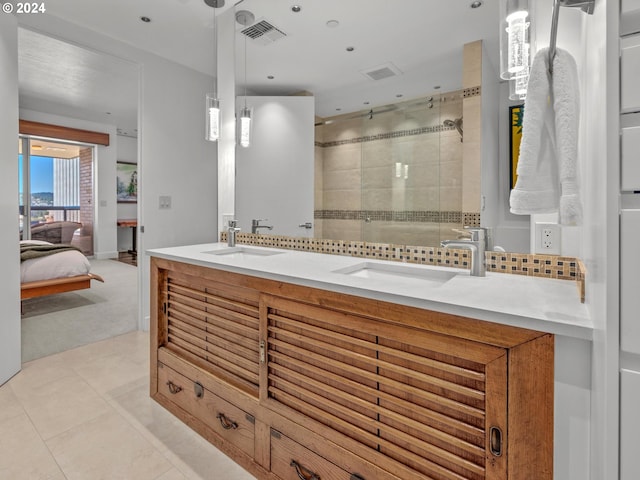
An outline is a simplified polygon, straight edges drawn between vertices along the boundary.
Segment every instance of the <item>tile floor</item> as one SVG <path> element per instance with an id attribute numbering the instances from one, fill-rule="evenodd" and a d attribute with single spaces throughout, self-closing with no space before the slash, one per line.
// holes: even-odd
<path id="1" fill-rule="evenodd" d="M 103 479 L 168 480 L 191 479 L 214 480 L 249 480 L 254 478 L 151 399 L 148 392 L 149 337 L 147 333 L 134 332 L 43 358 L 24 364 L 22 371 L 0 388 L 0 480 L 6 480 L 92 480 Z"/>

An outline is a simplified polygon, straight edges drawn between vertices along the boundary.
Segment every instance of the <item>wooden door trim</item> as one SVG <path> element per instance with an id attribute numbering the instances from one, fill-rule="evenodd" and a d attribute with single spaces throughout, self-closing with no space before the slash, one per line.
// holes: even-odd
<path id="1" fill-rule="evenodd" d="M 110 135 L 107 133 L 97 132 L 49 124 L 19 119 L 19 133 L 23 135 L 31 135 L 56 139 L 73 141 L 91 144 L 96 144 L 105 146 L 109 146 L 110 142 Z"/>

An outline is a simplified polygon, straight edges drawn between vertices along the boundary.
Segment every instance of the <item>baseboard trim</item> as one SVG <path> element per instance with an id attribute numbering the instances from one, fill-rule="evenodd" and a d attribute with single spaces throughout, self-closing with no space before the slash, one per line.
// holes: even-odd
<path id="1" fill-rule="evenodd" d="M 99 259 L 97 260 L 118 258 L 118 251 L 113 251 L 109 252 L 95 252 L 94 254 L 94 258 Z"/>

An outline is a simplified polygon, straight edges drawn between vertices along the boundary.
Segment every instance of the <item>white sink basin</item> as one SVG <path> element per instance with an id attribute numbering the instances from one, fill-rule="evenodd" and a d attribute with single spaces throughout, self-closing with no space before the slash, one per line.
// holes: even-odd
<path id="1" fill-rule="evenodd" d="M 348 275 L 352 277 L 357 277 L 380 281 L 397 283 L 410 283 L 415 285 L 417 281 L 421 285 L 430 286 L 438 286 L 442 285 L 456 276 L 458 272 L 453 270 L 449 271 L 439 269 L 435 269 L 419 265 L 401 264 L 395 265 L 370 262 L 364 262 L 358 264 L 336 270 L 332 272 Z"/>
<path id="2" fill-rule="evenodd" d="M 284 251 L 261 248 L 242 246 L 238 246 L 234 247 L 229 247 L 203 252 L 202 253 L 236 259 L 249 258 L 263 257 L 276 255 L 284 253 Z"/>

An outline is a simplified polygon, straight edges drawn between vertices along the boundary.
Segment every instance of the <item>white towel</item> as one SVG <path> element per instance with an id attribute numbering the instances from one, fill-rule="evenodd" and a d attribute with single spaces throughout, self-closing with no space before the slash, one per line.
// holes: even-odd
<path id="1" fill-rule="evenodd" d="M 577 148 L 579 113 L 579 94 L 577 70 L 575 59 L 567 52 L 558 48 L 553 64 L 553 74 L 550 79 L 548 71 L 548 49 L 544 48 L 537 52 L 532 65 L 524 111 L 523 130 L 517 172 L 518 178 L 510 198 L 511 212 L 515 214 L 530 214 L 559 212 L 560 225 L 579 225 L 583 221 L 578 179 Z"/>

